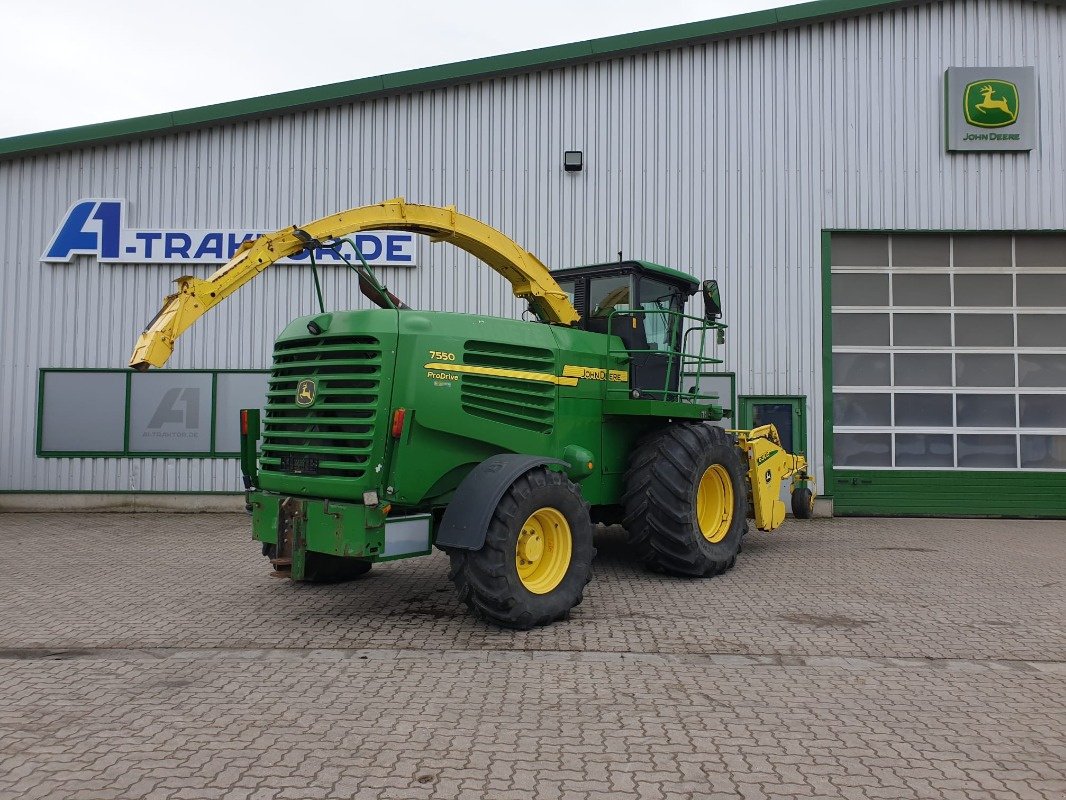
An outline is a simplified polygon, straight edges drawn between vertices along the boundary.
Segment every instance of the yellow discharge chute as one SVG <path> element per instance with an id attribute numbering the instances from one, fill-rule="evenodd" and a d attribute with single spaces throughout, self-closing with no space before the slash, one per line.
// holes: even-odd
<path id="1" fill-rule="evenodd" d="M 423 234 L 451 243 L 478 258 L 509 281 L 516 296 L 527 300 L 538 317 L 545 322 L 571 324 L 579 319 L 576 310 L 543 263 L 501 232 L 475 219 L 457 212 L 455 208 L 408 204 L 400 197 L 380 204 L 356 208 L 317 220 L 304 226 L 286 228 L 243 244 L 233 258 L 207 279 L 184 276 L 177 279 L 178 291 L 166 297 L 162 308 L 140 336 L 128 365 L 139 370 L 163 366 L 171 355 L 177 338 L 205 313 L 277 261 L 301 251 L 307 245 L 296 232 L 304 232 L 315 240 L 325 241 L 363 231 L 376 230 L 399 230 Z"/>

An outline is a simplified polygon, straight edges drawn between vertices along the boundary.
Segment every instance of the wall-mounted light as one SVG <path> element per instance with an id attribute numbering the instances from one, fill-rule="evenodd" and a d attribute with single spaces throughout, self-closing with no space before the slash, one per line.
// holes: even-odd
<path id="1" fill-rule="evenodd" d="M 581 171 L 583 168 L 583 155 L 582 151 L 572 150 L 564 151 L 564 159 L 563 163 L 565 171 L 572 172 Z"/>

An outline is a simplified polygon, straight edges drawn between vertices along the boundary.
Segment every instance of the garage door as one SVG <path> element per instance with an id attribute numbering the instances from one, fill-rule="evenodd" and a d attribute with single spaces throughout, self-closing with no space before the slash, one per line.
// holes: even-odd
<path id="1" fill-rule="evenodd" d="M 830 236 L 830 373 L 832 489 L 837 513 L 886 513 L 1043 516 L 1066 516 L 1066 235 L 1042 234 L 848 234 Z"/>

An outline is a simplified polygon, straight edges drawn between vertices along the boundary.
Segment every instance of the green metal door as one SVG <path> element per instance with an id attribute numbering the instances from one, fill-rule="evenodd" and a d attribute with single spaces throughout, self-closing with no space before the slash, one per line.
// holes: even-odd
<path id="1" fill-rule="evenodd" d="M 782 444 L 789 452 L 807 455 L 806 396 L 777 396 L 741 395 L 738 399 L 738 411 L 737 424 L 740 429 L 751 429 L 767 424 L 775 424 L 781 439 Z"/>

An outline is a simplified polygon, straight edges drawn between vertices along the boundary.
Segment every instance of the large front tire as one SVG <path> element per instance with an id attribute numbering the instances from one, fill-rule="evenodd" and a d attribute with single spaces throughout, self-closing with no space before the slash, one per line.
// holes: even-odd
<path id="1" fill-rule="evenodd" d="M 639 557 L 652 569 L 685 576 L 711 576 L 728 570 L 735 562 L 746 527 L 746 484 L 740 456 L 731 437 L 721 428 L 703 423 L 688 423 L 668 426 L 644 439 L 633 454 L 626 476 L 625 526 L 629 542 Z"/>
<path id="2" fill-rule="evenodd" d="M 589 508 L 576 485 L 563 474 L 538 467 L 517 478 L 499 502 L 490 521 L 483 547 L 476 551 L 450 549 L 451 576 L 460 598 L 478 618 L 505 628 L 527 629 L 565 619 L 582 600 L 583 590 L 591 577 L 591 564 L 594 554 Z"/>

